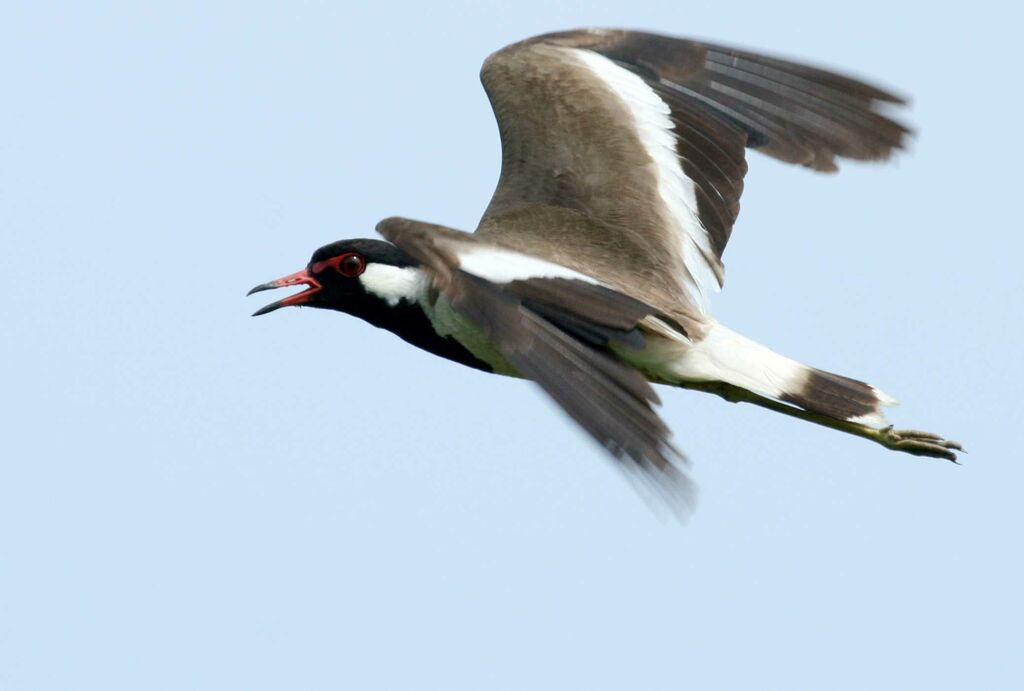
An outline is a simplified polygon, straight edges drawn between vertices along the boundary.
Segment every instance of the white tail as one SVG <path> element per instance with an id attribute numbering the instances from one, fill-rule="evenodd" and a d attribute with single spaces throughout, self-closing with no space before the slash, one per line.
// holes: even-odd
<path id="1" fill-rule="evenodd" d="M 705 338 L 695 343 L 679 355 L 670 366 L 671 372 L 682 380 L 699 381 L 721 381 L 755 393 L 838 419 L 873 425 L 886 424 L 881 407 L 896 404 L 895 400 L 869 384 L 813 368 L 780 355 L 760 344 L 716 323 L 712 325 Z"/>

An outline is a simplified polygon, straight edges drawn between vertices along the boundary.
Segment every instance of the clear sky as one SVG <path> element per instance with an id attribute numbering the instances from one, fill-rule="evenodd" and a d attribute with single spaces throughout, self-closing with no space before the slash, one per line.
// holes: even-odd
<path id="1" fill-rule="evenodd" d="M 205 3 L 5 3 L 0 11 L 0 264 L 3 282 L 0 353 L 0 690 L 90 689 L 1008 689 L 1021 687 L 1022 290 L 1019 164 L 1021 149 L 1019 15 L 982 1 L 941 9 L 926 3 L 565 2 L 497 3 Z M 817 175 L 752 156 L 740 220 L 726 255 L 727 285 L 713 306 L 722 321 L 796 359 L 873 382 L 903 401 L 891 419 L 958 438 L 972 451 L 962 466 L 901 455 L 797 421 L 680 390 L 663 390 L 664 416 L 693 462 L 701 491 L 697 512 L 686 527 L 656 517 L 590 441 L 529 383 L 488 376 L 434 358 L 356 320 L 328 312 L 290 309 L 251 320 L 264 297 L 244 298 L 250 286 L 302 268 L 314 248 L 339 238 L 369 236 L 377 219 L 396 214 L 472 229 L 496 182 L 500 143 L 476 72 L 488 52 L 528 35 L 583 25 L 624 26 L 708 38 L 845 68 L 913 96 L 914 149 L 888 166 L 847 164 L 839 176 Z"/>

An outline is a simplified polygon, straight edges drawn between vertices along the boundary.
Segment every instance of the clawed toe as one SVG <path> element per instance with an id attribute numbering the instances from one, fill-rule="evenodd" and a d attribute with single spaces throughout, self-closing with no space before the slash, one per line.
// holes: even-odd
<path id="1" fill-rule="evenodd" d="M 891 426 L 879 430 L 878 441 L 888 448 L 914 455 L 946 459 L 955 463 L 959 463 L 955 452 L 965 453 L 961 444 L 955 441 L 945 439 L 939 435 L 928 432 L 913 430 L 896 430 Z"/>

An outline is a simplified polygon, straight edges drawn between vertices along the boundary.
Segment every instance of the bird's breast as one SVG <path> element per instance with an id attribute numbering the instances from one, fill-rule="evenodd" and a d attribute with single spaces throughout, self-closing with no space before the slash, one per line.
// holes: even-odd
<path id="1" fill-rule="evenodd" d="M 438 335 L 454 339 L 475 357 L 489 365 L 494 373 L 510 376 L 519 376 L 516 370 L 505 358 L 498 349 L 476 324 L 456 310 L 445 296 L 439 295 L 433 303 L 422 302 L 421 306 Z"/>

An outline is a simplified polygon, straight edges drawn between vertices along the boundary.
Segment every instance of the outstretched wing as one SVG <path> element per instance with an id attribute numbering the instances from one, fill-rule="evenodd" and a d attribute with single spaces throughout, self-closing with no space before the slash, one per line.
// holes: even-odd
<path id="1" fill-rule="evenodd" d="M 611 347 L 643 349 L 645 342 L 640 323 L 659 314 L 650 306 L 554 265 L 478 242 L 473 236 L 430 224 L 392 217 L 378 224 L 378 232 L 420 263 L 435 290 L 460 314 L 472 321 L 517 373 L 538 383 L 581 427 L 617 459 L 632 461 L 622 467 L 639 472 L 639 477 L 675 509 L 687 509 L 692 499 L 693 486 L 684 470 L 683 456 L 669 443 L 670 431 L 653 408 L 660 400 L 644 376 L 614 355 Z"/>
<path id="2" fill-rule="evenodd" d="M 607 281 L 626 271 L 635 281 L 664 284 L 667 275 L 674 278 L 676 296 L 705 312 L 707 291 L 720 288 L 724 276 L 721 258 L 737 216 L 745 171 L 744 147 L 755 148 L 773 157 L 821 171 L 834 171 L 836 156 L 860 160 L 884 159 L 901 146 L 909 129 L 879 112 L 880 103 L 903 103 L 898 97 L 862 82 L 808 66 L 720 46 L 645 33 L 619 30 L 578 30 L 535 37 L 500 50 L 487 59 L 480 75 L 497 118 L 502 144 L 502 166 L 499 184 L 476 232 L 509 246 L 548 247 L 553 259 L 571 266 L 574 258 L 584 258 L 590 274 Z"/>

